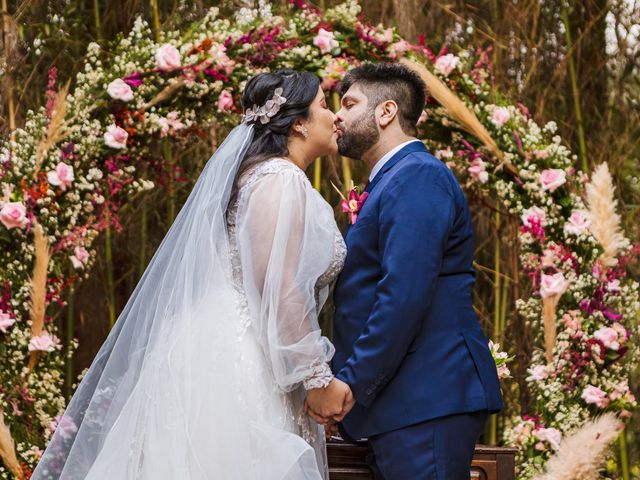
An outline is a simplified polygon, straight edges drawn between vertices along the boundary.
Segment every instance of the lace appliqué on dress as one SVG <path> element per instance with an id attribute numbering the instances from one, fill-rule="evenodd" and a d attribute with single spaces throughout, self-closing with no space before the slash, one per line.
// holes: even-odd
<path id="1" fill-rule="evenodd" d="M 334 377 L 328 364 L 317 360 L 311 367 L 312 374 L 303 381 L 305 390 L 321 388 L 327 387 Z"/>

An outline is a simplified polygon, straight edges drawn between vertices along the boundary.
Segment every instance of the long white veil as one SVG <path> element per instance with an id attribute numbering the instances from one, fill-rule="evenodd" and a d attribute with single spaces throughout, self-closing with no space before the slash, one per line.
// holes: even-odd
<path id="1" fill-rule="evenodd" d="M 194 422 L 200 410 L 235 408 L 227 402 L 222 403 L 215 395 L 230 378 L 209 378 L 207 382 L 199 382 L 199 376 L 207 374 L 210 363 L 223 359 L 225 346 L 216 342 L 217 351 L 192 352 L 197 357 L 185 358 L 185 352 L 175 356 L 173 349 L 179 343 L 201 349 L 207 335 L 215 335 L 214 328 L 225 328 L 224 321 L 192 323 L 195 316 L 206 314 L 211 316 L 231 308 L 234 296 L 230 290 L 230 262 L 226 220 L 225 216 L 237 172 L 253 137 L 253 126 L 243 123 L 235 128 L 208 161 L 184 206 L 151 261 L 108 337 L 76 391 L 47 449 L 31 479 L 138 478 L 134 470 L 145 458 L 121 459 L 151 451 L 172 451 L 175 455 L 167 462 L 157 462 L 155 473 L 147 467 L 144 478 L 207 478 L 204 462 L 216 460 L 226 452 L 211 452 L 210 458 L 194 458 L 189 453 L 198 441 L 201 452 L 208 447 L 201 443 L 217 435 L 216 431 L 200 431 Z M 128 434 L 114 438 L 131 438 L 131 445 L 110 445 L 113 458 L 100 459 L 103 465 L 128 463 L 122 466 L 99 467 L 101 473 L 92 474 L 97 459 L 113 429 L 128 430 Z M 163 404 L 162 419 L 155 418 L 155 431 L 139 437 L 136 427 L 146 415 L 157 415 L 159 402 Z M 157 377 L 145 383 L 142 392 L 139 379 L 152 362 L 156 366 L 149 372 Z M 231 469 L 219 478 L 240 478 Z M 220 431 L 233 432 L 233 425 L 219 424 Z M 243 448 L 229 439 L 229 448 Z M 135 443 L 146 443 L 143 449 Z M 190 408 L 188 418 L 183 412 Z"/>

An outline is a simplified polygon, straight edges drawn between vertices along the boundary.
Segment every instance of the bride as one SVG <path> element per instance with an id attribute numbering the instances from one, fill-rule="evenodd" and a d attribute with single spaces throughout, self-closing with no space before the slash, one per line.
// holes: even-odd
<path id="1" fill-rule="evenodd" d="M 321 333 L 316 318 L 327 296 L 328 287 L 342 268 L 346 249 L 329 206 L 311 186 L 304 172 L 316 157 L 337 152 L 335 115 L 328 109 L 317 76 L 301 72 L 260 73 L 249 81 L 242 96 L 244 118 L 209 160 L 181 212 L 158 249 L 111 332 L 77 390 L 31 479 L 198 480 L 202 479 L 257 480 L 328 479 L 323 427 L 310 420 L 303 408 L 306 392 L 319 389 L 346 406 L 350 388 L 332 376 L 328 365 L 335 348 Z M 337 410 L 325 413 L 337 415 L 346 412 Z"/>

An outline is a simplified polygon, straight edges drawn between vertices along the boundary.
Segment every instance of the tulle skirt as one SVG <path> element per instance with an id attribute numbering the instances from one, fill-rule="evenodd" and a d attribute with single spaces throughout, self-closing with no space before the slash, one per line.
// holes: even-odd
<path id="1" fill-rule="evenodd" d="M 302 411 L 304 391 L 282 392 L 275 383 L 268 359 L 258 343 L 249 322 L 249 317 L 239 293 L 212 295 L 192 312 L 193 317 L 187 322 L 193 328 L 183 329 L 162 339 L 151 352 L 147 353 L 138 381 L 110 430 L 106 433 L 100 450 L 85 478 L 92 480 L 203 480 L 217 479 L 240 480 L 327 480 L 328 476 L 325 445 L 322 427 L 312 422 Z"/>

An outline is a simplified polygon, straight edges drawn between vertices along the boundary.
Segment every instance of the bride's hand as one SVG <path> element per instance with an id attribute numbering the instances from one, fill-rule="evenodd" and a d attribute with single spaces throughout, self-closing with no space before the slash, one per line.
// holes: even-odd
<path id="1" fill-rule="evenodd" d="M 345 416 L 346 412 L 343 413 L 345 406 L 349 404 L 349 398 L 353 398 L 350 388 L 347 384 L 336 378 L 334 378 L 326 387 L 322 388 L 308 390 L 305 405 L 308 412 L 315 421 L 325 424 L 335 416 Z"/>

